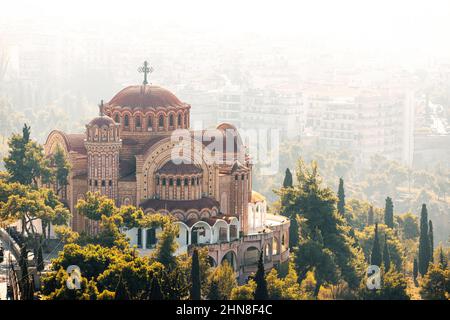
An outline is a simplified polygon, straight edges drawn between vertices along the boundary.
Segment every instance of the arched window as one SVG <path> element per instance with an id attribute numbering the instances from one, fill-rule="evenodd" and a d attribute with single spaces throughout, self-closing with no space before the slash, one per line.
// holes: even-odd
<path id="1" fill-rule="evenodd" d="M 162 185 L 165 186 L 166 186 L 166 178 L 163 178 L 162 181 Z"/>
<path id="2" fill-rule="evenodd" d="M 160 115 L 159 117 L 158 126 L 161 128 L 165 127 L 164 126 L 164 119 L 163 115 Z"/>
<path id="3" fill-rule="evenodd" d="M 279 252 L 278 247 L 278 241 L 276 237 L 273 237 L 272 244 L 272 255 L 278 255 Z"/>
<path id="4" fill-rule="evenodd" d="M 169 117 L 169 126 L 174 126 L 174 119 L 173 114 L 170 114 Z"/>
<path id="5" fill-rule="evenodd" d="M 115 117 L 115 121 L 116 123 L 120 123 L 120 119 L 119 114 L 116 114 Z"/>
<path id="6" fill-rule="evenodd" d="M 171 177 L 169 180 L 169 186 L 173 186 L 173 180 Z"/>
<path id="7" fill-rule="evenodd" d="M 141 117 L 139 116 L 138 115 L 135 119 L 135 124 L 136 128 L 141 128 Z"/>
<path id="8" fill-rule="evenodd" d="M 178 124 L 177 122 L 178 127 L 181 127 L 182 125 L 182 117 L 180 112 L 178 115 Z"/>
<path id="9" fill-rule="evenodd" d="M 129 126 L 129 117 L 130 116 L 126 115 L 124 117 L 124 126 L 127 127 Z"/>
<path id="10" fill-rule="evenodd" d="M 185 178 L 184 181 L 184 185 L 187 186 L 188 184 L 188 178 Z"/>
<path id="11" fill-rule="evenodd" d="M 152 131 L 153 129 L 153 121 L 152 116 L 149 116 L 147 120 L 147 131 Z"/>
<path id="12" fill-rule="evenodd" d="M 152 248 L 156 245 L 157 241 L 156 234 L 156 230 L 155 228 L 151 228 L 146 230 L 146 246 L 148 249 Z"/>
<path id="13" fill-rule="evenodd" d="M 137 233 L 137 244 L 138 248 L 142 248 L 142 229 L 140 228 L 138 228 Z"/>
<path id="14" fill-rule="evenodd" d="M 181 186 L 181 179 L 179 178 L 177 178 L 176 183 L 177 186 Z"/>
<path id="15" fill-rule="evenodd" d="M 195 183 L 195 178 L 192 178 L 191 181 L 191 185 L 194 185 Z"/>
<path id="16" fill-rule="evenodd" d="M 281 243 L 281 248 L 282 252 L 286 251 L 288 247 L 287 238 L 287 232 L 285 231 L 282 236 Z"/>

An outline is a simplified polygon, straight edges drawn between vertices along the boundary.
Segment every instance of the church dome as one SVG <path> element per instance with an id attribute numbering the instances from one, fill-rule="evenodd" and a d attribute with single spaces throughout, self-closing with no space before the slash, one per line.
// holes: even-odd
<path id="1" fill-rule="evenodd" d="M 166 89 L 155 85 L 135 85 L 126 87 L 115 95 L 108 104 L 110 107 L 121 106 L 119 107 L 140 108 L 147 108 L 168 107 L 170 106 L 175 107 L 184 105 L 173 93 Z"/>
<path id="2" fill-rule="evenodd" d="M 115 123 L 113 119 L 107 116 L 100 116 L 93 119 L 89 122 L 89 126 L 96 126 L 100 127 L 105 126 L 115 125 Z"/>

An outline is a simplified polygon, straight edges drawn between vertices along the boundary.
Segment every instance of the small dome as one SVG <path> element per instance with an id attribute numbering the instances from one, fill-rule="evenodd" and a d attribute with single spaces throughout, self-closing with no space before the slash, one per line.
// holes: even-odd
<path id="1" fill-rule="evenodd" d="M 175 107 L 185 105 L 171 92 L 158 86 L 152 85 L 135 85 L 133 86 L 128 86 L 115 95 L 108 104 L 111 108 L 117 106 L 135 108 L 145 108 L 168 107 L 170 106 Z"/>
<path id="2" fill-rule="evenodd" d="M 113 119 L 107 116 L 100 116 L 95 118 L 90 121 L 89 126 L 94 126 L 94 125 L 99 127 L 106 126 L 115 125 L 115 123 Z"/>

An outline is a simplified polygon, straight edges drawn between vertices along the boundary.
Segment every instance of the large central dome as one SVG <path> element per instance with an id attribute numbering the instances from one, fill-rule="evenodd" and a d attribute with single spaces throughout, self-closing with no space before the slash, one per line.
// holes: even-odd
<path id="1" fill-rule="evenodd" d="M 117 106 L 135 108 L 147 108 L 168 107 L 170 106 L 175 107 L 184 105 L 173 93 L 161 87 L 153 85 L 135 85 L 126 87 L 115 95 L 108 104 L 111 108 Z"/>

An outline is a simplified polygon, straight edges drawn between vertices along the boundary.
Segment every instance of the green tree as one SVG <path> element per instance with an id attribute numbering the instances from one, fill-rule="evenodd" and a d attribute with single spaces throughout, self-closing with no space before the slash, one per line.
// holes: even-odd
<path id="1" fill-rule="evenodd" d="M 233 269 L 226 260 L 223 264 L 214 269 L 214 270 L 210 275 L 208 281 L 208 286 L 207 295 L 208 299 L 213 300 L 230 300 L 232 290 L 237 286 L 236 278 L 235 277 L 235 273 Z M 218 287 L 218 297 L 216 290 Z"/>
<path id="2" fill-rule="evenodd" d="M 388 248 L 389 249 L 391 266 L 394 265 L 397 271 L 401 271 L 404 264 L 405 255 L 405 251 L 404 244 L 400 240 L 397 235 L 395 231 L 383 224 L 377 224 L 377 231 L 378 235 L 379 247 L 382 250 L 384 247 L 385 237 L 380 237 L 380 235 L 384 234 L 387 236 Z M 365 255 L 366 259 L 370 262 L 373 248 L 375 240 L 375 226 L 370 227 L 366 227 L 361 231 L 355 231 L 358 242 Z M 382 255 L 380 255 L 380 260 L 382 264 Z"/>
<path id="3" fill-rule="evenodd" d="M 383 253 L 383 261 L 384 269 L 389 272 L 391 264 L 390 257 L 389 248 L 388 246 L 387 235 L 385 235 L 385 239 Z"/>
<path id="4" fill-rule="evenodd" d="M 22 135 L 14 133 L 8 142 L 9 150 L 8 156 L 3 159 L 4 161 L 5 167 L 9 175 L 9 182 L 17 182 L 26 185 L 31 185 L 37 188 L 39 179 L 40 179 L 45 183 L 49 182 L 51 177 L 48 160 L 46 160 L 43 152 L 43 148 L 35 142 L 30 139 L 30 127 L 25 124 L 22 131 Z"/>
<path id="5" fill-rule="evenodd" d="M 251 278 L 248 283 L 244 285 L 238 286 L 232 289 L 231 295 L 230 298 L 232 300 L 253 300 L 254 298 L 254 294 L 256 287 L 256 283 Z"/>
<path id="6" fill-rule="evenodd" d="M 285 175 L 283 183 L 283 187 L 285 188 L 289 188 L 293 186 L 293 181 L 292 174 L 289 168 L 287 168 L 285 172 Z"/>
<path id="7" fill-rule="evenodd" d="M 382 262 L 382 257 L 380 244 L 379 239 L 378 228 L 378 224 L 375 224 L 375 232 L 373 244 L 371 253 L 370 260 L 371 265 L 375 265 L 380 267 Z"/>
<path id="8" fill-rule="evenodd" d="M 102 216 L 110 217 L 116 213 L 116 208 L 113 200 L 101 195 L 97 192 L 86 192 L 86 200 L 82 199 L 78 200 L 76 207 L 78 213 L 92 220 L 96 221 L 100 221 L 102 218 Z"/>
<path id="9" fill-rule="evenodd" d="M 261 250 L 259 258 L 258 263 L 257 271 L 254 279 L 256 283 L 256 287 L 254 295 L 255 300 L 268 300 L 267 283 L 265 277 L 264 263 L 263 260 L 263 250 Z"/>
<path id="10" fill-rule="evenodd" d="M 12 190 L 7 197 L 7 201 L 0 206 L 0 218 L 5 221 L 20 221 L 22 234 L 24 236 L 25 234 L 30 235 L 33 240 L 37 232 L 36 227 L 34 222 L 40 219 L 48 223 L 53 222 L 64 223 L 69 216 L 69 212 L 59 203 L 55 209 L 47 205 L 47 202 L 41 191 L 33 190 L 27 187 L 20 187 L 16 190 Z M 56 217 L 61 218 L 61 220 L 56 221 Z"/>
<path id="11" fill-rule="evenodd" d="M 373 206 L 370 206 L 368 213 L 367 224 L 369 226 L 373 225 L 374 223 L 374 215 Z"/>
<path id="12" fill-rule="evenodd" d="M 55 152 L 51 158 L 51 162 L 54 168 L 54 179 L 57 195 L 61 195 L 62 190 L 68 185 L 68 177 L 71 167 L 62 148 L 58 146 Z"/>
<path id="13" fill-rule="evenodd" d="M 309 272 L 314 271 L 315 275 L 315 287 L 312 296 L 317 297 L 322 284 L 333 284 L 338 282 L 339 276 L 339 268 L 336 262 L 336 257 L 330 249 L 324 247 L 323 239 L 320 233 L 320 230 L 316 229 L 316 235 L 312 238 L 303 240 L 294 252 L 294 261 L 296 269 L 300 279 L 304 281 L 308 273 Z"/>
<path id="14" fill-rule="evenodd" d="M 421 284 L 420 293 L 423 299 L 430 300 L 445 300 L 450 299 L 450 269 L 442 269 L 439 265 L 435 264 L 430 264 L 429 269 L 423 278 Z"/>
<path id="15" fill-rule="evenodd" d="M 56 226 L 55 228 L 55 232 L 56 236 L 63 244 L 74 243 L 78 240 L 79 236 L 79 234 L 71 229 L 70 227 L 66 226 Z"/>
<path id="16" fill-rule="evenodd" d="M 179 266 L 176 264 L 168 269 L 164 269 L 162 273 L 163 277 L 162 276 L 161 288 L 165 299 L 170 300 L 182 300 L 189 298 L 189 288 L 190 284 L 187 276 Z"/>
<path id="17" fill-rule="evenodd" d="M 39 237 L 38 235 L 38 244 L 37 249 L 36 249 L 34 254 L 36 262 L 36 268 L 39 272 L 43 271 L 45 266 L 44 263 L 42 244 L 43 242 L 40 235 Z"/>
<path id="18" fill-rule="evenodd" d="M 430 261 L 430 245 L 428 223 L 428 215 L 427 208 L 425 204 L 422 205 L 420 222 L 420 226 L 419 249 L 419 260 L 418 258 L 419 266 L 419 271 L 422 276 L 424 276 L 428 269 L 428 265 Z"/>
<path id="19" fill-rule="evenodd" d="M 319 288 L 322 281 L 336 281 L 337 279 L 334 275 L 338 272 L 349 283 L 350 287 L 358 287 L 363 272 L 364 260 L 362 253 L 355 245 L 355 240 L 349 235 L 350 229 L 345 220 L 336 210 L 336 197 L 331 189 L 322 186 L 322 181 L 318 173 L 317 165 L 314 161 L 309 169 L 300 158 L 298 165 L 296 183 L 293 188 L 283 189 L 276 191 L 281 198 L 282 212 L 292 213 L 297 212 L 302 222 L 300 229 L 302 241 L 296 253 L 296 269 L 301 282 L 308 271 L 315 269 Z M 321 242 L 313 239 L 320 234 Z M 307 251 L 312 251 L 310 257 Z M 317 271 L 319 269 L 325 272 Z"/>
<path id="20" fill-rule="evenodd" d="M 428 235 L 430 243 L 430 262 L 433 262 L 434 258 L 433 254 L 434 252 L 434 240 L 433 229 L 433 225 L 431 220 L 430 219 L 428 224 L 429 226 L 429 230 Z"/>
<path id="21" fill-rule="evenodd" d="M 441 245 L 439 252 L 439 265 L 442 269 L 446 270 L 448 266 L 448 262 L 446 256 L 444 254 L 442 246 Z"/>
<path id="22" fill-rule="evenodd" d="M 339 186 L 337 196 L 338 194 L 338 200 L 337 207 L 338 213 L 345 217 L 345 199 L 344 182 L 342 178 L 340 178 L 339 181 Z"/>
<path id="23" fill-rule="evenodd" d="M 384 221 L 386 225 L 390 228 L 394 228 L 394 220 L 393 203 L 391 198 L 389 197 L 387 197 L 385 201 L 385 210 Z"/>
<path id="24" fill-rule="evenodd" d="M 175 254 L 177 247 L 176 236 L 177 238 L 179 230 L 178 226 L 172 223 L 167 223 L 160 234 L 158 242 L 154 254 L 155 259 L 169 269 L 173 269 L 177 264 Z"/>
<path id="25" fill-rule="evenodd" d="M 290 220 L 289 233 L 289 246 L 292 251 L 293 249 L 293 248 L 298 246 L 299 242 L 299 229 L 298 216 L 297 214 L 293 214 Z"/>
<path id="26" fill-rule="evenodd" d="M 201 284 L 200 273 L 199 258 L 197 249 L 194 249 L 192 257 L 191 281 L 190 294 L 190 299 L 193 300 L 200 300 L 201 298 Z"/>
<path id="27" fill-rule="evenodd" d="M 416 239 L 419 235 L 419 229 L 418 218 L 414 215 L 411 213 L 406 213 L 398 217 L 398 221 L 403 235 L 403 239 Z"/>
<path id="28" fill-rule="evenodd" d="M 207 296 L 208 300 L 220 300 L 221 298 L 218 281 L 214 279 L 213 278 L 209 284 L 208 292 Z M 237 288 L 233 288 L 232 291 L 236 289 Z M 252 293 L 253 295 L 253 292 Z"/>
<path id="29" fill-rule="evenodd" d="M 43 289 L 41 297 L 42 300 L 111 300 L 115 298 L 115 292 L 105 290 L 100 293 L 94 280 L 88 281 L 86 277 L 81 276 L 80 286 L 80 290 L 72 290 L 67 287 L 66 282 L 68 280 L 69 276 L 65 270 L 62 268 L 49 274 L 43 275 L 42 280 L 42 285 Z"/>
<path id="30" fill-rule="evenodd" d="M 152 278 L 150 293 L 149 298 L 151 300 L 162 300 L 164 299 L 159 282 L 156 276 Z"/>
<path id="31" fill-rule="evenodd" d="M 51 225 L 58 226 L 67 225 L 71 216 L 70 212 L 59 200 L 56 194 L 51 189 L 41 188 L 40 190 L 44 203 L 48 207 L 52 210 L 46 210 L 39 215 L 41 222 L 42 229 L 44 240 L 50 238 L 50 231 Z"/>
<path id="32" fill-rule="evenodd" d="M 416 283 L 417 280 L 418 274 L 418 264 L 417 259 L 418 258 L 414 257 L 413 264 L 413 279 Z"/>
<path id="33" fill-rule="evenodd" d="M 150 295 L 148 283 L 155 277 L 161 278 L 164 268 L 160 263 L 150 260 L 146 257 L 139 257 L 136 251 L 132 248 L 106 247 L 90 244 L 83 246 L 76 244 L 67 244 L 59 254 L 58 257 L 52 260 L 51 271 L 46 275 L 42 290 L 42 296 L 46 299 L 56 299 L 59 297 L 66 297 L 72 293 L 66 292 L 66 284 L 60 281 L 67 276 L 65 271 L 69 265 L 77 265 L 80 269 L 82 277 L 92 282 L 91 288 L 95 291 L 94 287 L 99 289 L 100 291 L 105 290 L 113 294 L 115 299 L 145 299 Z"/>
<path id="34" fill-rule="evenodd" d="M 28 265 L 28 251 L 25 243 L 20 249 L 20 257 L 19 264 L 21 272 L 20 274 L 19 283 L 21 295 L 21 299 L 24 300 L 32 300 L 33 298 L 33 293 L 31 279 L 29 274 Z"/>
<path id="35" fill-rule="evenodd" d="M 409 300 L 410 298 L 407 292 L 407 282 L 405 276 L 401 273 L 392 268 L 384 274 L 383 278 L 382 287 L 380 291 L 380 298 L 383 300 Z"/>
<path id="36" fill-rule="evenodd" d="M 307 286 L 309 280 L 308 278 L 312 272 L 308 272 L 306 277 L 300 285 L 297 274 L 294 267 L 293 263 L 289 263 L 289 266 L 287 274 L 284 278 L 278 276 L 278 271 L 274 268 L 266 275 L 266 279 L 267 285 L 268 296 L 270 300 L 277 300 L 281 299 L 286 300 L 297 300 L 306 299 L 310 298 L 313 294 L 316 282 L 308 291 Z"/>

